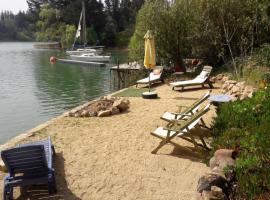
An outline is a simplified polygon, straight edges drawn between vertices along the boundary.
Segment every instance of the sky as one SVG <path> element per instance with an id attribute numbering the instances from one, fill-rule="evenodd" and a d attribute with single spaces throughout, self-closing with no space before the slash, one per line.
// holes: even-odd
<path id="1" fill-rule="evenodd" d="M 17 14 L 20 10 L 25 11 L 29 8 L 28 7 L 26 0 L 0 0 L 0 12 L 6 10 L 12 11 L 15 14 Z"/>

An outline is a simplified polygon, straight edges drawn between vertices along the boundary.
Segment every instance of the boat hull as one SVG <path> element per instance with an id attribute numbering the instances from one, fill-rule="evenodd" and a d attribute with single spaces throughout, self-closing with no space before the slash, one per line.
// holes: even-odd
<path id="1" fill-rule="evenodd" d="M 65 52 L 69 55 L 80 55 L 88 53 L 94 53 L 98 55 L 102 53 L 104 51 L 101 49 L 85 49 L 81 50 L 75 50 L 67 51 Z"/>
<path id="2" fill-rule="evenodd" d="M 109 62 L 110 60 L 110 56 L 106 56 L 90 55 L 91 56 L 83 55 L 70 55 L 70 58 L 73 60 L 81 61 L 90 62 Z"/>

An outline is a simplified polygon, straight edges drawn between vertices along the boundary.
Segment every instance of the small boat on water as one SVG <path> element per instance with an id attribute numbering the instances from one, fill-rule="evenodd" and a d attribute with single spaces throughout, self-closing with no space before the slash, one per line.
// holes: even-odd
<path id="1" fill-rule="evenodd" d="M 110 56 L 97 55 L 93 53 L 86 53 L 88 54 L 76 55 L 70 55 L 70 58 L 73 60 L 81 61 L 92 62 L 109 62 L 110 60 Z"/>
<path id="2" fill-rule="evenodd" d="M 98 47 L 93 47 L 81 48 L 74 50 L 68 50 L 65 52 L 69 55 L 80 55 L 89 53 L 93 53 L 97 55 L 101 54 L 103 52 L 103 48 L 101 47 L 100 47 L 96 46 Z"/>
<path id="3" fill-rule="evenodd" d="M 87 46 L 87 39 L 85 15 L 85 5 L 84 0 L 82 0 L 82 9 L 79 21 L 78 26 L 74 40 L 71 50 L 67 50 L 66 53 L 69 55 L 79 55 L 91 53 L 95 53 L 97 55 L 101 54 L 103 51 L 104 46 Z M 76 48 L 75 46 L 76 40 L 79 38 L 81 38 L 83 45 L 80 46 L 82 47 Z"/>

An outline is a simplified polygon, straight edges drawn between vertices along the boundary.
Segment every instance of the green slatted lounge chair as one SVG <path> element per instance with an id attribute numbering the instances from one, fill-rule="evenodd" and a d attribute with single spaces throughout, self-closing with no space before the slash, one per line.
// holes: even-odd
<path id="1" fill-rule="evenodd" d="M 179 106 L 181 107 L 185 107 L 185 110 L 184 110 L 180 112 L 166 112 L 160 117 L 161 119 L 169 122 L 173 120 L 177 120 L 182 119 L 184 118 L 189 117 L 198 111 L 199 107 L 209 98 L 210 94 L 211 91 L 208 91 L 208 92 L 194 102 L 191 106 L 187 107 L 185 106 Z"/>
<path id="2" fill-rule="evenodd" d="M 196 127 L 199 123 L 204 114 L 208 112 L 210 104 L 209 104 L 189 118 L 185 120 L 176 120 L 171 122 L 165 127 L 159 127 L 152 132 L 150 133 L 154 136 L 162 140 L 158 146 L 151 152 L 155 154 L 162 147 L 166 144 L 169 143 L 176 145 L 178 145 L 177 144 L 171 141 L 171 140 L 177 136 L 193 144 L 197 147 L 202 147 L 208 150 L 210 149 L 206 144 L 202 136 L 199 136 L 201 143 L 197 143 L 197 142 L 194 137 L 190 132 L 190 130 Z"/>

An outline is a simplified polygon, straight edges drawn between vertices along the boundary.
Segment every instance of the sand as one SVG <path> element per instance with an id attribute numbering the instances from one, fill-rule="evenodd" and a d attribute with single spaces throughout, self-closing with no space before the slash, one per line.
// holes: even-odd
<path id="1" fill-rule="evenodd" d="M 71 200 L 75 199 L 92 200 L 127 200 L 134 199 L 191 200 L 196 199 L 196 188 L 199 177 L 210 170 L 205 164 L 206 152 L 195 149 L 192 144 L 180 139 L 173 140 L 181 146 L 177 147 L 167 144 L 156 154 L 151 154 L 151 151 L 159 144 L 160 140 L 149 133 L 158 126 L 167 124 L 159 118 L 164 111 L 177 111 L 176 105 L 190 105 L 207 91 L 206 89 L 194 90 L 188 90 L 184 92 L 172 91 L 168 85 L 162 85 L 155 88 L 160 98 L 155 100 L 146 100 L 139 97 L 130 97 L 131 106 L 128 112 L 104 118 L 76 118 L 66 117 L 58 119 L 48 127 L 29 138 L 20 142 L 25 143 L 31 140 L 36 140 L 43 139 L 50 135 L 55 146 L 57 154 L 54 164 L 56 172 L 56 179 L 59 192 L 55 195 L 48 195 L 46 191 L 46 187 L 39 186 L 27 188 L 27 192 L 16 189 L 14 192 L 16 199 L 60 199 Z M 209 126 L 214 115 L 214 109 L 212 108 L 204 118 Z M 1 171 L 0 175 L 2 179 L 4 175 Z"/>

